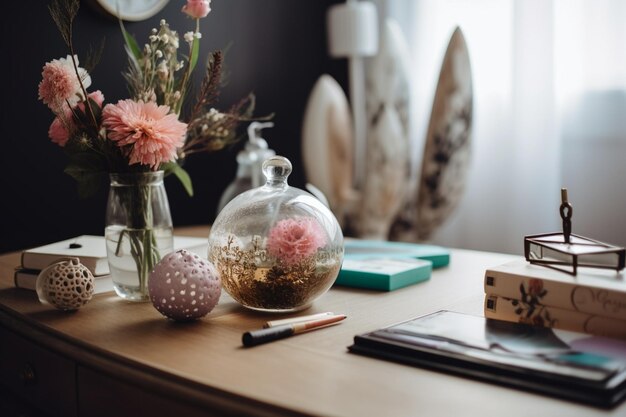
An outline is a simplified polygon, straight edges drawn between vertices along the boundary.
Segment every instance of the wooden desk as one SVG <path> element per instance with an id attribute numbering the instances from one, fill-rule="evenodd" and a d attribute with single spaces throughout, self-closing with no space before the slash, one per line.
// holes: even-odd
<path id="1" fill-rule="evenodd" d="M 124 301 L 112 294 L 100 294 L 78 312 L 67 314 L 38 303 L 34 292 L 12 288 L 12 269 L 20 262 L 17 253 L 0 256 L 0 382 L 22 398 L 53 415 L 127 416 L 158 415 L 184 416 L 231 415 L 416 416 L 527 416 L 531 414 L 562 416 L 626 415 L 626 405 L 607 411 L 463 378 L 351 354 L 346 349 L 355 335 L 443 308 L 477 314 L 482 314 L 482 281 L 485 268 L 509 260 L 513 256 L 453 249 L 449 267 L 435 271 L 429 281 L 389 293 L 383 293 L 347 288 L 331 288 L 307 313 L 326 311 L 346 313 L 349 317 L 340 325 L 248 349 L 241 348 L 241 336 L 244 331 L 259 327 L 271 316 L 244 309 L 224 293 L 215 310 L 202 320 L 186 324 L 174 323 L 165 319 L 148 303 L 137 304 Z M 206 228 L 190 228 L 176 233 L 206 236 Z"/>

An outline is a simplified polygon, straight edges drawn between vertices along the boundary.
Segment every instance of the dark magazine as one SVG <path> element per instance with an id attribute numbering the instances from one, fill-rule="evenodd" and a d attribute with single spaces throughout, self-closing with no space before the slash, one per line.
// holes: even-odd
<path id="1" fill-rule="evenodd" d="M 354 344 L 348 348 L 352 352 L 434 369 L 533 391 L 603 407 L 611 407 L 623 400 L 626 395 L 626 341 L 579 333 L 488 319 L 482 317 L 447 311 L 440 311 L 355 337 Z"/>

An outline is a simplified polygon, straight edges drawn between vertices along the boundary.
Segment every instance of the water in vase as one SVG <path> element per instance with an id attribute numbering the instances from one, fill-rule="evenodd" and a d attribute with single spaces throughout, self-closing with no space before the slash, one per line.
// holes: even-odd
<path id="1" fill-rule="evenodd" d="M 150 247 L 146 248 L 142 241 L 140 233 L 145 233 L 145 231 L 132 230 L 123 226 L 116 225 L 105 228 L 105 236 L 109 266 L 116 293 L 124 299 L 136 301 L 148 300 L 147 279 L 155 263 L 165 255 L 173 251 L 173 228 L 162 228 L 152 229 L 155 238 L 149 240 L 156 243 L 156 247 L 151 248 L 158 252 L 158 256 L 149 261 L 146 253 L 150 253 Z M 144 266 L 144 273 L 142 278 L 138 272 L 138 262 Z"/>

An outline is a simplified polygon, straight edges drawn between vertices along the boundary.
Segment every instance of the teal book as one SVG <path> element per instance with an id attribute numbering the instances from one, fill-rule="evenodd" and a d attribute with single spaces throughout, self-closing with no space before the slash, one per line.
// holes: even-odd
<path id="1" fill-rule="evenodd" d="M 349 258 L 345 258 L 334 285 L 339 285 L 363 288 L 384 291 L 391 291 L 424 281 L 430 278 L 432 270 L 432 261 L 410 258 L 387 258 L 372 257 L 355 259 Z"/>
<path id="2" fill-rule="evenodd" d="M 433 268 L 440 268 L 448 265 L 450 261 L 450 251 L 446 248 L 440 246 L 405 242 L 399 242 L 389 241 L 346 238 L 344 242 L 345 254 L 345 259 L 361 259 L 370 258 L 374 256 L 383 258 L 413 258 L 431 261 Z"/>

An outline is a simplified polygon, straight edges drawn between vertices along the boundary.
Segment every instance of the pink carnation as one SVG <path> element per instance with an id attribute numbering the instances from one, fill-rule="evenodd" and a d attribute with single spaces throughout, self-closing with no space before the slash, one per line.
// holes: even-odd
<path id="1" fill-rule="evenodd" d="M 103 94 L 100 90 L 97 90 L 93 92 L 88 94 L 88 98 L 92 100 L 101 108 L 105 98 Z"/>
<path id="2" fill-rule="evenodd" d="M 88 94 L 88 98 L 95 102 L 97 104 L 99 108 L 102 108 L 102 105 L 104 101 L 104 97 L 103 93 L 99 90 L 97 90 L 93 92 Z M 86 112 L 86 108 L 85 101 L 80 101 L 82 102 L 79 102 L 76 108 L 79 110 L 84 113 Z"/>
<path id="3" fill-rule="evenodd" d="M 128 99 L 118 101 L 116 105 L 108 104 L 103 109 L 103 125 L 108 131 L 108 138 L 116 142 L 119 147 L 132 145 L 129 151 L 131 165 L 136 163 L 147 165 L 156 170 L 162 162 L 174 161 L 177 157 L 177 149 L 183 146 L 186 133 L 187 125 L 179 120 L 175 114 L 170 114 L 170 108 L 164 105 L 160 106 L 152 102 L 135 101 Z"/>
<path id="4" fill-rule="evenodd" d="M 53 112 L 57 113 L 61 112 L 66 102 L 69 102 L 70 107 L 74 107 L 82 97 L 82 93 L 81 86 L 74 69 L 72 61 L 72 57 L 68 54 L 67 58 L 62 58 L 46 63 L 43 68 L 41 81 L 38 89 L 39 97 Z M 79 67 L 78 72 L 86 89 L 91 84 L 91 80 L 86 70 Z M 78 59 L 75 55 L 74 57 L 78 64 Z"/>
<path id="5" fill-rule="evenodd" d="M 70 118 L 69 119 L 58 116 L 56 117 L 50 126 L 48 134 L 53 143 L 55 143 L 62 147 L 64 147 L 69 139 L 70 135 L 71 126 L 69 120 L 71 120 L 71 111 L 68 110 L 70 114 Z"/>
<path id="6" fill-rule="evenodd" d="M 197 19 L 206 17 L 211 10 L 210 5 L 210 0 L 187 0 L 187 5 L 183 6 L 182 11 L 191 17 Z"/>
<path id="7" fill-rule="evenodd" d="M 313 255 L 320 248 L 326 245 L 326 241 L 325 232 L 317 221 L 313 218 L 288 219 L 280 220 L 270 231 L 267 240 L 267 249 L 269 254 L 281 260 L 288 265 L 293 265 Z"/>
<path id="8" fill-rule="evenodd" d="M 74 121 L 72 110 L 67 107 L 65 107 L 62 114 L 60 114 L 55 118 L 50 127 L 48 132 L 49 136 L 53 143 L 55 143 L 64 148 L 69 138 L 76 128 Z M 88 94 L 88 97 L 94 101 L 100 108 L 104 100 L 104 97 L 100 90 Z M 85 111 L 85 106 L 84 102 L 80 102 L 76 108 L 83 112 Z"/>

